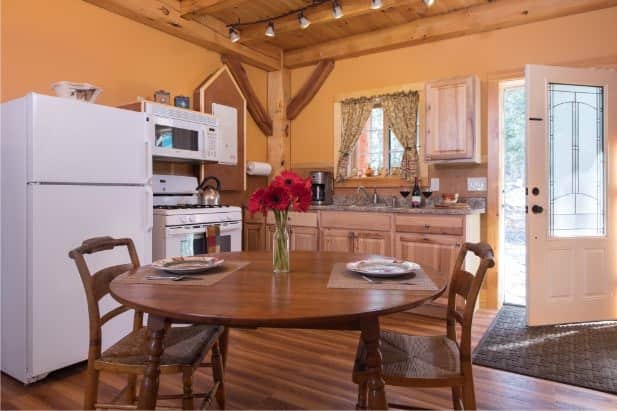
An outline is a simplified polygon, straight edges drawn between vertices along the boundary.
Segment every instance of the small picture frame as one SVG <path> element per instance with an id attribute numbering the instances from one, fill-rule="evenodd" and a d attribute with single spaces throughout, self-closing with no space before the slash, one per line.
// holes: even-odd
<path id="1" fill-rule="evenodd" d="M 154 101 L 161 104 L 170 104 L 170 97 L 171 97 L 170 93 L 162 89 L 160 90 L 155 91 L 154 96 Z"/>
<path id="2" fill-rule="evenodd" d="M 174 99 L 174 106 L 182 108 L 189 109 L 190 107 L 190 98 L 186 96 L 175 96 Z"/>

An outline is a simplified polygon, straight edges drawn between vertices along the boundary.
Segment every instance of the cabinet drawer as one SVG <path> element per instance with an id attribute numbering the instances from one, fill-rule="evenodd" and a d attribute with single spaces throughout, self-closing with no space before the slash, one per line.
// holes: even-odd
<path id="1" fill-rule="evenodd" d="M 311 212 L 304 213 L 296 212 L 288 212 L 288 225 L 294 226 L 317 227 L 317 213 Z M 275 224 L 275 220 L 273 212 L 269 212 L 267 216 L 267 224 Z"/>
<path id="2" fill-rule="evenodd" d="M 352 230 L 365 230 L 386 231 L 390 231 L 391 227 L 391 214 L 354 212 L 322 211 L 320 218 L 322 227 L 340 228 Z"/>
<path id="3" fill-rule="evenodd" d="M 425 215 L 395 215 L 395 231 L 402 233 L 442 234 L 462 236 L 464 233 L 464 216 L 447 216 Z"/>

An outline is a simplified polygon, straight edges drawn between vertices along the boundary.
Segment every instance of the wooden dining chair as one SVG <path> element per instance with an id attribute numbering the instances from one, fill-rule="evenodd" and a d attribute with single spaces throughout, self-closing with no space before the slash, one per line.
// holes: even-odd
<path id="1" fill-rule="evenodd" d="M 380 337 L 383 360 L 383 377 L 386 385 L 413 387 L 452 387 L 453 409 L 476 409 L 471 357 L 471 331 L 473 317 L 478 295 L 487 270 L 495 265 L 492 247 L 485 243 L 464 243 L 459 251 L 449 286 L 446 326 L 446 335 L 430 336 L 412 336 L 389 331 L 381 331 Z M 359 385 L 357 409 L 366 409 L 367 405 L 368 388 L 364 374 L 366 353 L 362 341 L 359 342 L 352 380 Z M 463 265 L 469 251 L 481 259 L 475 275 L 464 270 Z M 462 297 L 465 301 L 462 311 L 455 309 L 457 296 Z M 408 406 L 390 403 L 391 408 L 418 409 Z M 457 340 L 456 323 L 461 325 L 460 340 Z"/>
<path id="2" fill-rule="evenodd" d="M 125 306 L 119 306 L 101 316 L 98 303 L 109 291 L 110 282 L 119 275 L 127 271 L 136 269 L 141 265 L 134 245 L 131 239 L 116 239 L 109 237 L 99 237 L 85 240 L 81 246 L 69 252 L 69 256 L 76 263 L 86 294 L 89 316 L 89 345 L 87 375 L 84 409 L 109 408 L 135 409 L 136 396 L 137 375 L 143 375 L 146 364 L 147 352 L 147 330 L 143 325 L 143 313 L 135 310 L 133 320 L 133 331 L 103 352 L 101 348 L 102 326 L 113 318 L 131 309 Z M 162 374 L 182 374 L 183 394 L 159 395 L 158 399 L 182 399 L 182 409 L 194 409 L 194 398 L 203 398 L 202 406 L 208 406 L 214 394 L 219 407 L 224 410 L 225 403 L 224 384 L 223 377 L 224 373 L 219 338 L 224 332 L 224 328 L 220 326 L 194 325 L 190 326 L 169 327 L 165 336 L 160 369 Z M 101 371 L 128 374 L 127 385 L 118 397 L 123 397 L 129 405 L 122 405 L 97 402 L 99 377 Z M 108 267 L 91 274 L 84 256 L 111 249 L 122 246 L 127 247 L 131 263 Z M 194 372 L 201 367 L 212 367 L 214 386 L 206 393 L 193 393 L 192 381 Z M 204 358 L 211 350 L 211 363 L 204 363 Z"/>

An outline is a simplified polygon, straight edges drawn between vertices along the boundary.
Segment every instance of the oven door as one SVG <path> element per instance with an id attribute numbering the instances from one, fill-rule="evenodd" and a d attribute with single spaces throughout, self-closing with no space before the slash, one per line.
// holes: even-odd
<path id="1" fill-rule="evenodd" d="M 199 225 L 188 225 L 168 227 L 165 230 L 165 258 L 177 256 L 190 256 L 208 253 L 207 238 L 207 224 Z M 220 252 L 241 251 L 242 223 L 238 221 L 219 224 L 220 230 L 220 235 L 217 241 L 220 247 Z"/>
<path id="2" fill-rule="evenodd" d="M 165 230 L 165 258 L 180 256 L 192 256 L 207 253 L 206 225 L 186 225 L 182 226 L 167 227 Z"/>
<path id="3" fill-rule="evenodd" d="M 205 160 L 205 151 L 206 127 L 202 124 L 156 116 L 150 116 L 146 119 L 149 123 L 149 130 L 152 146 L 152 152 L 154 156 L 163 157 L 184 159 Z"/>
<path id="4" fill-rule="evenodd" d="M 220 224 L 220 237 L 219 241 L 221 252 L 230 252 L 241 251 L 242 233 L 242 223 L 239 221 L 233 221 Z"/>

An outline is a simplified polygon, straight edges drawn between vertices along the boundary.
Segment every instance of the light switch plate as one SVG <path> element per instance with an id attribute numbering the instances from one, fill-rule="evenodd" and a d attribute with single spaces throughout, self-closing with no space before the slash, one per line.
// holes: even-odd
<path id="1" fill-rule="evenodd" d="M 431 178 L 431 180 L 430 187 L 432 192 L 438 192 L 439 190 L 439 178 Z"/>
<path id="2" fill-rule="evenodd" d="M 487 191 L 487 178 L 485 177 L 471 177 L 467 179 L 467 190 L 470 191 Z"/>

